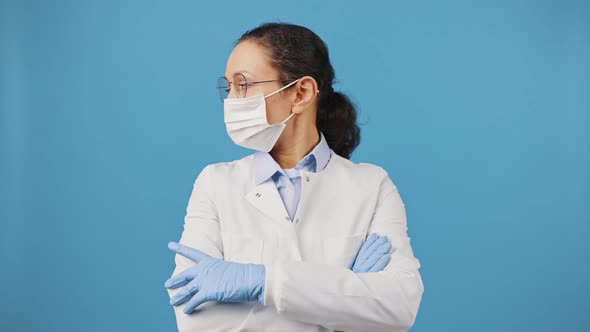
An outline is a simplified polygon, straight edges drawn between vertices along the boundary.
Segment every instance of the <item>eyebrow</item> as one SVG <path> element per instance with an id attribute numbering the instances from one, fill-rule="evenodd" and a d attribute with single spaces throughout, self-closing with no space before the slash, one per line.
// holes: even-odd
<path id="1" fill-rule="evenodd" d="M 254 75 L 246 70 L 240 70 L 242 71 L 238 71 L 234 72 L 231 76 L 232 76 L 232 79 L 236 74 L 240 73 L 242 74 L 247 73 L 245 74 Z M 226 79 L 227 81 L 227 78 L 228 77 L 224 76 Z"/>

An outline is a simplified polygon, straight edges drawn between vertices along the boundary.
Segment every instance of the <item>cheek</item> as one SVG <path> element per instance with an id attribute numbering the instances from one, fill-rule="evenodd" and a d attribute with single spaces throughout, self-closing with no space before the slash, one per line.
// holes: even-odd
<path id="1" fill-rule="evenodd" d="M 283 99 L 276 98 L 278 99 L 270 101 L 268 99 L 266 102 L 266 113 L 267 119 L 269 124 L 275 124 L 281 122 L 289 116 L 290 112 L 290 108 L 288 103 Z"/>

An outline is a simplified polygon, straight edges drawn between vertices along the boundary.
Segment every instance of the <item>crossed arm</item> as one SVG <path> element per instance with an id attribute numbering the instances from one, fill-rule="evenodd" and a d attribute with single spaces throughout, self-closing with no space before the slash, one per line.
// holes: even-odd
<path id="1" fill-rule="evenodd" d="M 418 271 L 420 264 L 413 254 L 407 231 L 405 208 L 397 189 L 384 170 L 378 196 L 378 202 L 368 232 L 385 235 L 390 239 L 393 250 L 390 256 L 390 261 L 383 271 L 371 273 L 356 273 L 346 268 L 297 261 L 293 262 L 279 262 L 265 265 L 266 271 L 264 283 L 264 305 L 272 305 L 280 314 L 292 319 L 339 330 L 405 331 L 412 326 L 415 320 L 424 288 Z M 217 215 L 206 189 L 211 188 L 208 184 L 208 177 L 205 168 L 196 180 L 187 210 L 183 234 L 180 243 L 197 249 L 213 257 L 222 259 L 221 243 Z M 181 325 L 208 324 L 221 324 L 219 317 L 209 323 L 204 316 L 197 319 L 191 318 L 175 307 L 179 330 Z M 180 273 L 195 264 L 184 256 L 176 255 L 176 268 L 173 275 Z M 214 306 L 207 312 L 212 319 L 216 315 Z M 171 299 L 177 290 L 168 289 Z M 226 325 L 232 319 L 224 318 Z M 187 234 L 191 234 L 189 241 Z"/>

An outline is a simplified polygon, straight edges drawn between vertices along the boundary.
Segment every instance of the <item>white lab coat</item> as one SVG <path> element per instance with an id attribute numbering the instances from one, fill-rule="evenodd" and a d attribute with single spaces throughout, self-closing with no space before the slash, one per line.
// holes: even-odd
<path id="1" fill-rule="evenodd" d="M 179 332 L 216 331 L 373 331 L 406 331 L 414 324 L 424 289 L 419 269 L 420 263 L 413 253 L 407 233 L 405 206 L 396 187 L 384 169 L 370 163 L 355 163 L 332 152 L 332 157 L 326 167 L 318 173 L 302 171 L 301 200 L 292 223 L 273 181 L 269 180 L 258 186 L 254 186 L 254 163 L 253 154 L 238 160 L 207 165 L 197 177 L 189 200 L 180 243 L 200 250 L 214 257 L 241 263 L 257 263 L 266 265 L 264 305 L 254 301 L 243 303 L 206 302 L 189 315 L 182 312 L 185 303 L 174 307 Z M 392 245 L 390 264 L 381 272 L 355 273 L 350 270 L 356 254 L 369 234 L 374 232 L 388 237 Z M 176 253 L 173 276 L 193 266 L 194 262 Z M 168 289 L 170 298 L 182 288 Z"/>

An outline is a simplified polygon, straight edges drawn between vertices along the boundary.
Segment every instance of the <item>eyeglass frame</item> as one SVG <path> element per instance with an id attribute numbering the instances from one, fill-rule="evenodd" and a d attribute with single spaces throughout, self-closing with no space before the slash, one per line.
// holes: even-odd
<path id="1" fill-rule="evenodd" d="M 248 86 L 252 86 L 258 83 L 277 82 L 281 82 L 298 80 L 296 78 L 280 80 L 272 80 L 254 81 L 252 82 L 248 81 L 243 73 L 236 73 L 233 75 L 235 81 L 235 79 L 236 75 L 241 75 L 244 79 L 244 83 L 240 83 L 239 85 L 241 85 L 244 89 L 244 95 L 240 97 L 238 96 L 240 98 L 245 98 L 247 94 L 247 92 Z M 228 94 L 228 96 L 231 91 L 231 87 L 234 83 L 227 80 L 226 76 L 221 76 L 217 79 L 218 83 L 217 88 L 221 102 L 223 102 L 223 99 L 220 92 L 219 80 L 223 78 L 227 83 L 227 88 L 229 88 Z"/>

